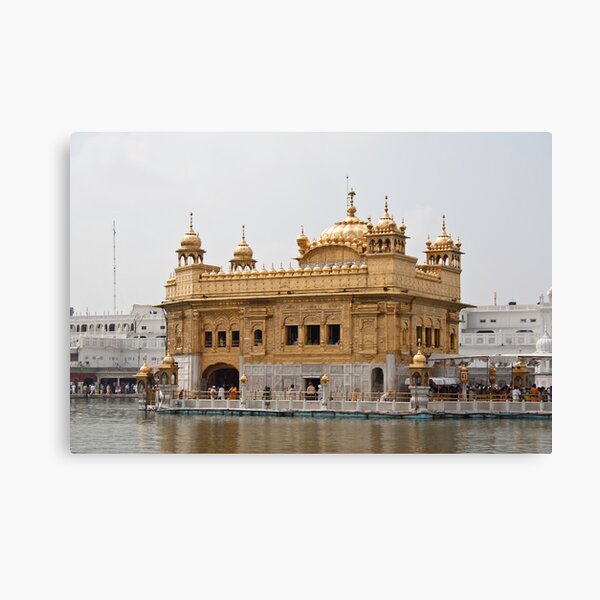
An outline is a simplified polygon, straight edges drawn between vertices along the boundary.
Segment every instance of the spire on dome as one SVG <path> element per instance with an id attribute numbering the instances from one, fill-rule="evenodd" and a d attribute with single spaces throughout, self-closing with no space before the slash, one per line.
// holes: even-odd
<path id="1" fill-rule="evenodd" d="M 205 252 L 201 246 L 201 241 L 198 235 L 193 228 L 193 213 L 189 212 L 189 228 L 188 230 L 181 240 L 179 249 L 177 250 L 179 266 L 186 264 L 199 264 L 203 262 L 203 256 Z"/>
<path id="2" fill-rule="evenodd" d="M 356 207 L 354 205 L 354 196 L 356 195 L 356 191 L 355 193 L 352 187 L 348 193 L 349 203 L 347 209 L 347 215 L 351 217 L 355 215 L 356 211 Z"/>
<path id="3" fill-rule="evenodd" d="M 456 244 L 446 229 L 446 219 L 445 214 L 442 217 L 442 230 L 436 240 L 432 243 L 429 234 L 426 243 L 426 249 L 425 253 L 427 256 L 426 263 L 431 266 L 436 265 L 444 266 L 459 269 L 461 268 L 461 255 L 464 253 L 460 250 L 462 245 L 459 239 Z"/>
<path id="4" fill-rule="evenodd" d="M 238 269 L 244 270 L 247 268 L 253 271 L 256 262 L 253 258 L 253 252 L 251 248 L 248 244 L 245 238 L 245 225 L 242 225 L 242 237 L 240 243 L 234 248 L 233 257 L 230 262 L 232 272 Z"/>

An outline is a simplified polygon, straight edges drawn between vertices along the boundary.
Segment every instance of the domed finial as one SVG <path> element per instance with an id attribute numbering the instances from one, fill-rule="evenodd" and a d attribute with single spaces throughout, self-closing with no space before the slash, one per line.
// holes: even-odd
<path id="1" fill-rule="evenodd" d="M 356 194 L 353 189 L 354 188 L 350 188 L 350 190 L 348 193 L 349 203 L 347 211 L 348 216 L 352 216 L 356 213 L 356 209 L 354 205 L 353 199 Z"/>
<path id="2" fill-rule="evenodd" d="M 386 216 L 388 213 L 388 197 L 386 194 L 385 199 L 385 207 L 384 205 L 385 211 Z"/>
<path id="3" fill-rule="evenodd" d="M 443 215 L 442 230 L 443 234 L 446 234 L 445 214 Z"/>
<path id="4" fill-rule="evenodd" d="M 190 212 L 190 230 L 193 230 L 193 214 L 194 213 Z"/>
<path id="5" fill-rule="evenodd" d="M 242 228 L 242 241 L 246 242 L 245 241 L 245 226 L 243 223 Z"/>

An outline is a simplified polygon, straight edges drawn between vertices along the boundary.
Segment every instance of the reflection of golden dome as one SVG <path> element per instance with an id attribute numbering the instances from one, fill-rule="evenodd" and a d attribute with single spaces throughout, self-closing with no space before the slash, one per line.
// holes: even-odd
<path id="1" fill-rule="evenodd" d="M 193 230 L 192 221 L 192 213 L 190 213 L 190 224 L 188 232 L 184 236 L 181 240 L 181 247 L 187 249 L 201 249 L 201 241 L 197 233 Z"/>

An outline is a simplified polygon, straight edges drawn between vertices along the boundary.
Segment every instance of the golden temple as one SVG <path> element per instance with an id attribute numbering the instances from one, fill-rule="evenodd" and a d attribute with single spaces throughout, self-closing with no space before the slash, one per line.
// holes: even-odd
<path id="1" fill-rule="evenodd" d="M 390 215 L 386 196 L 383 215 L 376 224 L 358 218 L 354 190 L 349 191 L 345 218 L 334 223 L 312 242 L 302 230 L 297 240 L 297 267 L 258 269 L 243 227 L 241 242 L 235 247 L 228 272 L 204 262 L 205 251 L 191 221 L 177 252 L 179 264 L 166 282 L 166 298 L 162 304 L 167 320 L 167 350 L 179 363 L 179 386 L 192 394 L 215 384 L 239 386 L 239 374 L 246 374 L 249 389 L 304 389 L 311 383 L 315 384 L 324 373 L 328 375 L 332 391 L 402 389 L 412 358 L 420 344 L 425 355 L 458 355 L 459 310 L 468 305 L 461 303 L 461 244 L 447 233 L 444 215 L 441 233 L 434 242 L 427 239 L 424 264 L 406 254 L 407 236 L 404 220 L 399 226 Z"/>

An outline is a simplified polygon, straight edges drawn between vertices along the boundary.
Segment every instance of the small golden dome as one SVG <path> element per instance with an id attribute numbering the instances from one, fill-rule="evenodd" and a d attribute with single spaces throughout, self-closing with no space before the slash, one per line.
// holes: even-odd
<path id="1" fill-rule="evenodd" d="M 380 219 L 375 228 L 376 231 L 397 231 L 397 226 L 393 218 L 389 215 L 388 208 L 388 198 L 389 197 L 385 196 L 385 202 L 384 215 Z"/>
<path id="2" fill-rule="evenodd" d="M 144 358 L 144 362 L 142 366 L 140 368 L 138 373 L 136 374 L 139 376 L 144 376 L 148 375 L 151 371 L 150 367 L 147 364 L 147 360 L 145 356 Z"/>
<path id="3" fill-rule="evenodd" d="M 296 240 L 299 248 L 303 250 L 308 246 L 310 242 L 309 238 L 305 235 L 304 230 L 302 225 L 301 228 L 301 233 Z"/>
<path id="4" fill-rule="evenodd" d="M 172 356 L 169 354 L 167 354 L 164 358 L 161 366 L 165 367 L 169 367 L 173 365 L 174 364 L 174 360 Z"/>
<path id="5" fill-rule="evenodd" d="M 247 243 L 245 239 L 245 227 L 243 224 L 242 229 L 242 238 L 239 244 L 235 248 L 233 253 L 234 259 L 243 260 L 248 260 L 253 258 L 253 252 L 251 248 Z"/>
<path id="6" fill-rule="evenodd" d="M 419 346 L 417 353 L 414 355 L 412 363 L 415 366 L 426 366 L 427 364 L 427 359 L 423 353 L 422 352 L 421 348 Z"/>
<path id="7" fill-rule="evenodd" d="M 193 228 L 192 221 L 193 213 L 190 213 L 190 224 L 188 232 L 184 236 L 181 240 L 181 247 L 188 250 L 197 249 L 201 249 L 201 241 L 198 235 Z"/>
<path id="8" fill-rule="evenodd" d="M 445 219 L 445 215 L 443 215 L 442 231 L 438 237 L 433 244 L 434 247 L 446 246 L 447 244 L 453 245 L 454 243 L 450 235 L 446 232 Z"/>

